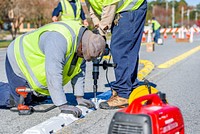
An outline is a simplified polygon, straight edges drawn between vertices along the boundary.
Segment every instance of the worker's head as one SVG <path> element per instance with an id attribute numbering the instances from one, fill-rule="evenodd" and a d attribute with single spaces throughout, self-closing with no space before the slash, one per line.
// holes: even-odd
<path id="1" fill-rule="evenodd" d="M 82 51 L 83 57 L 86 61 L 90 61 L 95 58 L 101 56 L 104 52 L 106 44 L 105 40 L 101 35 L 95 34 L 89 30 L 87 30 L 83 33 L 82 40 Z"/>
<path id="2" fill-rule="evenodd" d="M 154 17 L 152 17 L 152 20 L 156 20 L 156 18 Z"/>

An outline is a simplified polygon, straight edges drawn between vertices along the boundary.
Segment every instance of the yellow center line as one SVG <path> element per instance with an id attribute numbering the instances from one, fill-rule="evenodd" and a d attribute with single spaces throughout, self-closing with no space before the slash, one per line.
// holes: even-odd
<path id="1" fill-rule="evenodd" d="M 191 55 L 200 50 L 200 46 L 199 46 L 195 48 L 194 48 L 187 52 L 182 54 L 181 55 L 174 58 L 164 63 L 159 65 L 158 68 L 168 68 L 180 61 L 186 58 Z"/>

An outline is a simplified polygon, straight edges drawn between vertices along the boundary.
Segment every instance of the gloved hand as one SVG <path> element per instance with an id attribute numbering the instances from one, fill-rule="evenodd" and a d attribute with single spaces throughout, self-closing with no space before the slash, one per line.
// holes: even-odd
<path id="1" fill-rule="evenodd" d="M 103 34 L 104 35 L 100 34 L 100 31 L 99 28 L 95 28 L 91 31 L 95 34 L 99 34 L 105 39 L 106 42 L 106 36 Z"/>
<path id="2" fill-rule="evenodd" d="M 78 105 L 87 107 L 88 108 L 95 108 L 95 104 L 90 100 L 85 99 L 82 97 L 78 97 L 76 98 Z"/>
<path id="3" fill-rule="evenodd" d="M 59 107 L 60 111 L 61 109 L 61 113 L 72 114 L 76 117 L 78 118 L 82 115 L 82 111 L 78 108 L 74 106 L 65 104 L 64 104 L 60 106 Z"/>
<path id="4" fill-rule="evenodd" d="M 100 34 L 98 28 L 95 28 L 91 31 L 95 34 Z"/>

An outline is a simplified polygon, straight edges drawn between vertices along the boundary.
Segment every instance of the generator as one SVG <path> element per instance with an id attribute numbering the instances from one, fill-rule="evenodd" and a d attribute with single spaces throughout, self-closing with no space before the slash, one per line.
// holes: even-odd
<path id="1" fill-rule="evenodd" d="M 184 134 L 184 123 L 182 115 L 180 110 L 178 107 L 168 104 L 165 97 L 165 94 L 161 93 L 152 93 L 154 94 L 150 94 L 142 96 L 133 100 L 131 104 L 126 108 L 122 109 L 115 113 L 112 119 L 109 127 L 108 134 Z"/>

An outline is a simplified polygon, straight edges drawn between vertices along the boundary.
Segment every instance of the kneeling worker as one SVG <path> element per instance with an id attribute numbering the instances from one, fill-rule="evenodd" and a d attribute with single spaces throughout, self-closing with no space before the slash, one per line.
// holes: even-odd
<path id="1" fill-rule="evenodd" d="M 82 114 L 80 109 L 72 105 L 68 105 L 63 87 L 66 84 L 76 75 L 81 71 L 80 66 L 83 58 L 87 61 L 91 61 L 92 59 L 97 57 L 101 55 L 105 48 L 105 40 L 99 35 L 93 33 L 78 23 L 74 21 L 60 21 L 58 22 L 50 23 L 34 31 L 22 35 L 17 38 L 8 46 L 6 60 L 6 73 L 8 81 L 10 88 L 10 96 L 14 99 L 16 106 L 19 102 L 19 95 L 15 92 L 15 88 L 25 86 L 34 89 L 34 94 L 47 96 L 50 95 L 54 104 L 60 108 L 61 112 L 71 113 L 78 117 Z M 78 97 L 77 103 L 89 107 L 94 107 L 94 105 L 91 101 L 87 100 L 82 97 Z M 28 100 L 28 96 L 24 102 L 27 103 Z M 8 102 L 9 98 L 5 101 Z"/>

